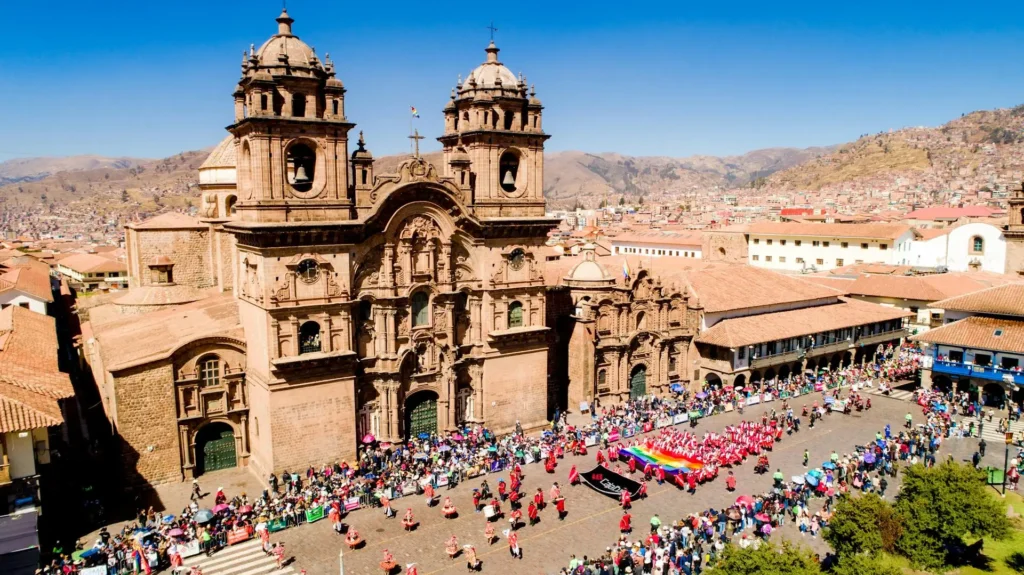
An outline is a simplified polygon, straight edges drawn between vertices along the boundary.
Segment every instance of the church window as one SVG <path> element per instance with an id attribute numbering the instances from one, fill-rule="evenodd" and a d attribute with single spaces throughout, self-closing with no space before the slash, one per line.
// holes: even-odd
<path id="1" fill-rule="evenodd" d="M 493 111 L 491 114 L 491 125 L 492 129 L 497 129 L 498 125 L 499 117 L 499 115 L 497 111 Z"/>
<path id="2" fill-rule="evenodd" d="M 429 322 L 429 296 L 425 291 L 419 291 L 412 295 L 411 302 L 413 327 L 426 326 Z"/>
<path id="3" fill-rule="evenodd" d="M 320 324 L 314 321 L 307 321 L 301 325 L 299 334 L 300 354 L 315 353 L 321 351 L 321 343 Z"/>
<path id="4" fill-rule="evenodd" d="M 316 156 L 314 150 L 304 143 L 296 143 L 288 147 L 287 154 L 287 166 L 286 164 L 288 182 L 296 191 L 303 192 L 309 191 L 312 187 L 315 172 Z"/>
<path id="5" fill-rule="evenodd" d="M 483 114 L 483 121 L 485 125 L 489 123 L 489 112 L 485 111 Z"/>
<path id="6" fill-rule="evenodd" d="M 201 387 L 210 387 L 219 385 L 221 376 L 220 361 L 217 356 L 208 356 L 199 360 L 199 377 Z"/>
<path id="7" fill-rule="evenodd" d="M 523 326 L 523 306 L 519 301 L 514 301 L 510 303 L 508 310 L 508 328 L 517 328 Z"/>
<path id="8" fill-rule="evenodd" d="M 362 168 L 361 173 L 361 181 L 362 185 L 366 185 L 367 183 L 368 174 L 368 170 Z"/>
<path id="9" fill-rule="evenodd" d="M 646 317 L 645 313 L 641 311 L 637 313 L 636 318 L 636 330 L 644 330 L 646 323 Z"/>
<path id="10" fill-rule="evenodd" d="M 517 190 L 517 181 L 519 165 L 519 157 L 517 153 L 513 151 L 507 151 L 500 156 L 499 165 L 499 182 L 502 189 L 506 192 L 511 193 Z"/>
<path id="11" fill-rule="evenodd" d="M 358 310 L 357 312 L 359 321 L 362 322 L 370 321 L 372 317 L 372 304 L 370 300 L 364 300 L 360 300 Z"/>
<path id="12" fill-rule="evenodd" d="M 972 253 L 980 254 L 984 252 L 984 241 L 982 237 L 978 236 L 974 236 L 972 239 Z"/>
<path id="13" fill-rule="evenodd" d="M 297 93 L 292 95 L 292 116 L 297 117 L 304 117 L 306 109 L 306 99 L 304 94 Z"/>
<path id="14" fill-rule="evenodd" d="M 504 130 L 510 130 L 513 128 L 514 114 L 512 111 L 505 111 L 504 118 Z"/>
<path id="15" fill-rule="evenodd" d="M 675 372 L 677 368 L 676 363 L 676 358 L 674 355 L 670 355 L 669 358 L 668 368 L 669 372 Z"/>
<path id="16" fill-rule="evenodd" d="M 237 197 L 232 195 L 227 197 L 225 201 L 225 210 L 228 215 L 236 215 L 236 205 Z"/>
<path id="17" fill-rule="evenodd" d="M 267 96 L 266 94 L 261 94 L 260 97 L 260 102 L 261 110 L 266 111 L 268 103 Z"/>
<path id="18" fill-rule="evenodd" d="M 598 371 L 597 381 L 599 389 L 606 387 L 607 381 L 607 374 L 606 370 L 602 369 Z"/>
<path id="19" fill-rule="evenodd" d="M 332 100 L 333 108 L 333 114 L 338 116 L 339 112 L 339 102 L 336 98 Z"/>
<path id="20" fill-rule="evenodd" d="M 535 116 L 533 118 L 533 126 L 535 129 L 538 125 L 538 118 L 539 117 Z"/>
<path id="21" fill-rule="evenodd" d="M 311 259 L 305 259 L 300 262 L 297 267 L 297 275 L 304 283 L 313 283 L 317 280 L 319 272 L 319 266 L 315 260 Z"/>

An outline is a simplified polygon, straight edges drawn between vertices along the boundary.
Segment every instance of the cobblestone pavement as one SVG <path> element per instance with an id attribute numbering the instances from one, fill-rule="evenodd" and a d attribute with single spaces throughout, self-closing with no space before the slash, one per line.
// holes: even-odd
<path id="1" fill-rule="evenodd" d="M 366 546 L 355 551 L 344 550 L 344 569 L 347 574 L 380 573 L 381 549 L 390 549 L 400 565 L 416 561 L 420 575 L 461 572 L 466 566 L 460 557 L 452 561 L 444 551 L 444 542 L 454 533 L 461 544 L 474 544 L 483 563 L 483 571 L 493 573 L 511 569 L 524 573 L 553 573 L 568 562 L 569 554 L 597 556 L 619 536 L 617 526 L 621 511 L 616 502 L 584 486 L 567 487 L 567 474 L 574 462 L 582 472 L 595 462 L 593 449 L 587 457 L 568 457 L 560 462 L 554 474 L 547 474 L 540 465 L 526 466 L 523 491 L 531 495 L 540 486 L 547 492 L 556 480 L 563 486 L 568 516 L 560 523 L 552 506 L 542 512 L 539 525 L 519 528 L 519 540 L 525 556 L 521 561 L 510 558 L 504 539 L 489 547 L 483 540 L 485 518 L 472 510 L 471 491 L 483 479 L 470 480 L 451 490 L 439 491 L 440 499 L 450 495 L 460 511 L 459 518 L 444 520 L 438 507 L 427 509 L 422 497 L 412 496 L 393 501 L 399 518 L 385 519 L 381 510 L 356 510 L 345 519 L 366 539 Z M 828 416 L 812 430 L 805 425 L 799 433 L 784 440 L 769 455 L 772 468 L 781 468 L 786 477 L 802 472 L 803 449 L 810 449 L 812 466 L 826 460 L 834 448 L 841 454 L 874 439 L 874 433 L 889 423 L 898 431 L 908 409 L 919 422 L 922 414 L 917 405 L 897 399 L 878 396 L 869 412 Z M 731 504 L 738 494 L 763 492 L 771 487 L 771 475 L 755 476 L 751 459 L 735 469 L 738 493 L 727 493 L 722 477 L 699 488 L 692 496 L 673 486 L 651 484 L 649 498 L 634 503 L 633 514 L 636 538 L 646 534 L 648 521 L 655 512 L 667 523 L 696 511 Z M 343 537 L 334 533 L 327 521 L 275 533 L 273 541 L 285 541 L 289 556 L 294 556 L 296 569 L 306 569 L 309 575 L 338 573 Z M 760 417 L 764 410 L 748 409 L 742 416 L 735 412 L 702 419 L 695 432 L 715 431 L 746 418 Z M 969 459 L 977 443 L 973 440 L 951 440 L 940 453 L 951 453 L 958 459 Z M 420 526 L 412 533 L 403 532 L 399 517 L 411 506 Z M 821 553 L 826 550 L 822 541 L 800 537 L 791 523 L 781 530 L 782 535 L 805 541 Z M 1002 466 L 1002 450 L 990 449 L 984 463 Z M 493 489 L 501 474 L 486 476 Z M 499 522 L 495 530 L 500 534 L 508 522 Z M 889 494 L 890 498 L 899 482 L 892 481 Z"/>

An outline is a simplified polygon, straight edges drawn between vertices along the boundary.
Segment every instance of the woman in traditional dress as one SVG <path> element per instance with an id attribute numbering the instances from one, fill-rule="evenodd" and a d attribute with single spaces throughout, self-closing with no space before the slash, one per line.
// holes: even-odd
<path id="1" fill-rule="evenodd" d="M 455 558 L 459 551 L 458 543 L 456 535 L 453 534 L 447 541 L 445 545 L 445 549 L 447 554 L 453 559 Z"/>
<path id="2" fill-rule="evenodd" d="M 416 524 L 413 516 L 413 512 L 411 508 L 407 508 L 407 510 L 403 518 L 402 523 L 404 529 L 408 531 L 414 528 Z"/>

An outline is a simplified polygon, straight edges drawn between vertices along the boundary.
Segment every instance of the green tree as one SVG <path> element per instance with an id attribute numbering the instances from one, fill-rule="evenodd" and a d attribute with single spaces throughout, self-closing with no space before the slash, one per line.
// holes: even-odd
<path id="1" fill-rule="evenodd" d="M 902 570 L 898 567 L 886 561 L 883 556 L 875 555 L 851 555 L 841 557 L 836 565 L 832 567 L 830 573 L 833 575 L 902 575 Z"/>
<path id="2" fill-rule="evenodd" d="M 897 542 L 897 549 L 917 564 L 926 568 L 938 569 L 947 565 L 947 551 L 963 545 L 964 536 L 1004 538 L 1009 534 L 1011 526 L 1006 516 L 1006 502 L 993 498 L 985 486 L 985 473 L 969 465 L 948 461 L 931 468 L 918 464 L 905 469 L 901 491 L 897 496 L 895 508 L 903 518 L 904 532 Z"/>
<path id="3" fill-rule="evenodd" d="M 638 205 L 642 206 L 644 204 L 644 200 L 643 196 L 639 196 L 638 199 Z"/>
<path id="4" fill-rule="evenodd" d="M 793 546 L 784 541 L 779 547 L 773 544 L 764 544 L 757 548 L 749 547 L 744 549 L 734 545 L 727 547 L 720 559 L 707 573 L 718 575 L 820 575 L 820 568 L 810 551 Z"/>
<path id="5" fill-rule="evenodd" d="M 626 205 L 625 204 L 625 200 L 624 196 L 620 196 L 620 198 L 618 204 L 620 206 Z"/>
<path id="6" fill-rule="evenodd" d="M 889 503 L 874 493 L 870 493 L 857 497 L 842 497 L 838 502 L 828 528 L 824 532 L 823 537 L 833 548 L 837 554 L 843 557 L 867 552 L 876 553 L 883 550 L 893 552 L 897 541 L 902 532 L 902 520 Z"/>

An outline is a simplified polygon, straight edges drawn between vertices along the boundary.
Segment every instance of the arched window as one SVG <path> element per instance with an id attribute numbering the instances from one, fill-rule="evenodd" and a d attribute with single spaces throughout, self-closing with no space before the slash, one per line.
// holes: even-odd
<path id="1" fill-rule="evenodd" d="M 598 388 L 600 389 L 606 387 L 607 383 L 607 374 L 606 370 L 602 369 L 598 371 L 597 380 Z"/>
<path id="2" fill-rule="evenodd" d="M 225 203 L 225 207 L 227 215 L 236 215 L 236 196 L 232 195 L 227 197 Z"/>
<path id="3" fill-rule="evenodd" d="M 299 336 L 300 354 L 314 353 L 321 351 L 321 343 L 320 324 L 314 321 L 307 321 L 301 325 Z"/>
<path id="4" fill-rule="evenodd" d="M 518 186 L 517 181 L 519 166 L 519 156 L 514 151 L 507 151 L 499 158 L 499 183 L 502 189 L 506 192 L 511 193 L 516 191 Z"/>
<path id="5" fill-rule="evenodd" d="M 415 292 L 411 298 L 412 316 L 413 327 L 426 326 L 429 322 L 429 296 L 425 291 Z"/>
<path id="6" fill-rule="evenodd" d="M 523 307 L 521 303 L 517 301 L 514 301 L 509 304 L 508 313 L 508 328 L 517 328 L 523 326 Z"/>
<path id="7" fill-rule="evenodd" d="M 458 392 L 456 400 L 456 412 L 459 419 L 458 423 L 462 424 L 473 420 L 475 416 L 475 397 L 471 388 L 464 388 Z"/>
<path id="8" fill-rule="evenodd" d="M 972 253 L 980 254 L 984 252 L 984 239 L 980 236 L 974 236 L 972 239 L 972 243 L 971 245 L 972 249 Z"/>
<path id="9" fill-rule="evenodd" d="M 645 313 L 641 311 L 637 313 L 636 318 L 636 330 L 641 330 L 645 328 L 646 320 Z"/>
<path id="10" fill-rule="evenodd" d="M 308 192 L 312 187 L 315 174 L 316 154 L 314 150 L 304 143 L 297 143 L 290 146 L 287 151 L 287 181 L 297 192 Z"/>
<path id="11" fill-rule="evenodd" d="M 221 381 L 221 369 L 219 357 L 214 355 L 201 358 L 198 363 L 200 386 L 205 388 L 219 385 Z"/>

